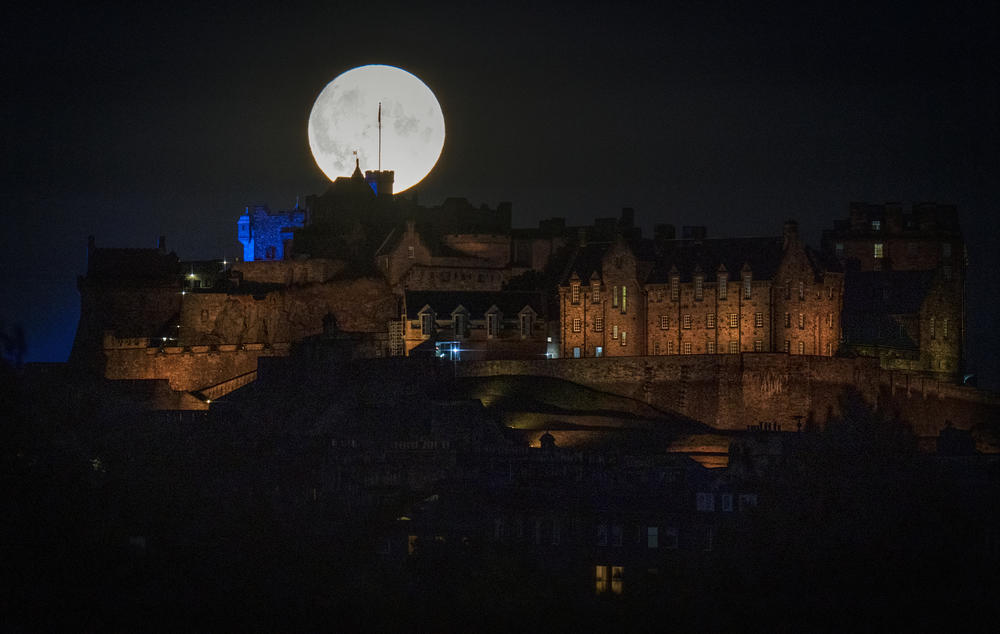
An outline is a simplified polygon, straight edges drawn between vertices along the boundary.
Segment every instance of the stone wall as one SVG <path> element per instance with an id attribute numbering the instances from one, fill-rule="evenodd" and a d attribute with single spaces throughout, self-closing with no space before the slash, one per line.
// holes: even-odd
<path id="1" fill-rule="evenodd" d="M 204 389 L 256 370 L 259 356 L 281 356 L 287 354 L 287 348 L 266 348 L 262 346 L 248 346 L 244 349 L 234 346 L 226 346 L 221 349 L 215 349 L 205 346 L 187 347 L 157 347 L 105 349 L 105 377 L 109 379 L 167 379 L 173 391 L 195 391 Z"/>
<path id="2" fill-rule="evenodd" d="M 678 413 L 718 428 L 740 430 L 765 420 L 779 423 L 783 430 L 795 430 L 797 416 L 804 422 L 810 418 L 821 424 L 839 413 L 844 395 L 855 393 L 871 405 L 878 405 L 889 414 L 910 422 L 919 436 L 936 436 L 949 420 L 958 428 L 968 429 L 1000 412 L 1000 399 L 996 395 L 916 375 L 882 370 L 876 359 L 852 359 L 763 353 L 734 355 L 689 355 L 669 357 L 648 357 L 557 359 L 534 361 L 477 361 L 458 363 L 456 370 L 458 376 L 531 375 L 556 377 L 607 392 L 641 400 L 657 408 Z"/>

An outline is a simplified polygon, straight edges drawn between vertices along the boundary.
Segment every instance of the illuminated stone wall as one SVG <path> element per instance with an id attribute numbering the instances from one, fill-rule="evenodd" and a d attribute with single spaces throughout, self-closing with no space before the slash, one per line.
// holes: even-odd
<path id="1" fill-rule="evenodd" d="M 459 376 L 532 375 L 560 378 L 621 396 L 633 398 L 663 410 L 678 413 L 720 429 L 742 430 L 761 421 L 775 421 L 786 431 L 796 429 L 795 417 L 810 418 L 821 424 L 840 413 L 842 396 L 855 393 L 870 405 L 878 405 L 889 414 L 910 422 L 918 436 L 936 436 L 949 420 L 958 428 L 969 429 L 1000 414 L 1000 399 L 996 395 L 914 374 L 881 370 L 876 359 L 850 359 L 763 353 L 734 355 L 697 355 L 600 359 L 557 359 L 542 361 L 487 361 L 458 363 L 456 371 Z"/>

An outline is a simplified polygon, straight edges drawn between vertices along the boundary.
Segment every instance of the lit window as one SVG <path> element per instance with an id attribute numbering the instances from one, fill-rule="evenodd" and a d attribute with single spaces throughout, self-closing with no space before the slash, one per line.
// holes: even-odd
<path id="1" fill-rule="evenodd" d="M 594 332 L 603 332 L 604 326 L 604 321 L 602 316 L 594 316 Z"/>
<path id="2" fill-rule="evenodd" d="M 706 316 L 706 327 L 713 330 L 716 326 L 716 317 L 715 313 L 708 313 Z"/>
<path id="3" fill-rule="evenodd" d="M 699 301 L 703 299 L 703 279 L 700 275 L 695 277 L 694 281 L 695 287 L 695 300 Z"/>
<path id="4" fill-rule="evenodd" d="M 619 329 L 617 324 L 614 324 L 612 328 L 612 338 L 614 339 L 618 339 L 619 333 Z"/>
<path id="5" fill-rule="evenodd" d="M 871 223 L 871 227 L 873 231 L 880 231 L 881 227 L 881 221 L 879 220 L 872 220 Z"/>
<path id="6" fill-rule="evenodd" d="M 412 246 L 408 246 L 407 249 L 407 255 L 408 259 L 414 259 L 415 257 L 415 248 Z"/>
<path id="7" fill-rule="evenodd" d="M 571 300 L 573 304 L 579 304 L 580 300 L 580 285 L 575 283 L 571 285 L 572 296 Z"/>
<path id="8" fill-rule="evenodd" d="M 805 354 L 805 345 L 804 341 L 799 341 L 798 344 L 798 354 L 803 355 Z"/>
<path id="9" fill-rule="evenodd" d="M 783 349 L 785 353 L 790 353 L 791 347 L 790 342 L 791 341 L 786 339 L 784 342 Z"/>
<path id="10" fill-rule="evenodd" d="M 792 327 L 791 326 L 791 318 L 790 313 L 786 312 L 785 314 L 784 312 L 784 324 L 786 328 Z"/>
<path id="11" fill-rule="evenodd" d="M 626 331 L 622 331 L 620 341 L 621 339 L 621 344 L 622 346 L 626 346 L 626 339 L 627 333 Z"/>
<path id="12" fill-rule="evenodd" d="M 760 328 L 764 327 L 763 326 L 763 313 L 761 312 L 756 312 L 755 315 L 755 327 Z"/>
<path id="13" fill-rule="evenodd" d="M 660 323 L 660 328 L 665 330 L 670 328 L 670 317 L 667 315 L 660 315 L 659 321 Z"/>
<path id="14" fill-rule="evenodd" d="M 738 313 L 729 313 L 729 328 L 738 328 Z"/>
<path id="15" fill-rule="evenodd" d="M 804 329 L 805 327 L 805 322 L 804 313 L 799 313 L 798 318 L 798 328 L 800 329 Z"/>
<path id="16" fill-rule="evenodd" d="M 619 287 L 614 285 L 613 292 L 612 303 L 613 307 L 619 307 Z"/>
<path id="17" fill-rule="evenodd" d="M 683 345 L 683 354 L 687 354 L 688 355 L 692 354 L 692 346 L 691 342 L 684 342 Z"/>
<path id="18" fill-rule="evenodd" d="M 718 297 L 721 301 L 727 299 L 727 279 L 724 277 L 720 277 L 719 282 L 718 293 Z"/>
<path id="19" fill-rule="evenodd" d="M 883 243 L 879 242 L 874 243 L 874 258 L 879 259 L 883 258 Z"/>
<path id="20" fill-rule="evenodd" d="M 691 329 L 692 323 L 691 315 L 689 314 L 684 314 L 683 317 L 683 328 L 686 329 Z"/>
<path id="21" fill-rule="evenodd" d="M 737 341 L 730 341 L 729 346 L 729 353 L 732 354 L 737 354 L 739 351 L 739 345 Z"/>
<path id="22" fill-rule="evenodd" d="M 591 286 L 592 300 L 593 303 L 600 303 L 600 289 L 599 285 L 595 283 Z"/>
<path id="23" fill-rule="evenodd" d="M 627 310 L 627 287 L 623 285 L 622 289 L 621 302 L 621 314 L 625 314 Z"/>
<path id="24" fill-rule="evenodd" d="M 620 595 L 623 593 L 624 570 L 624 566 L 611 566 L 611 589 L 613 594 Z"/>
<path id="25" fill-rule="evenodd" d="M 755 340 L 754 343 L 754 351 L 757 352 L 762 352 L 763 350 L 763 344 L 762 340 Z"/>
<path id="26" fill-rule="evenodd" d="M 598 595 L 603 594 L 608 592 L 610 580 L 609 566 L 599 565 L 595 569 L 595 591 Z"/>
<path id="27" fill-rule="evenodd" d="M 715 354 L 716 352 L 716 344 L 714 341 L 711 341 L 707 342 L 707 353 L 710 354 Z"/>
<path id="28" fill-rule="evenodd" d="M 572 324 L 572 328 L 573 332 L 582 332 L 582 320 L 579 318 L 574 318 Z"/>

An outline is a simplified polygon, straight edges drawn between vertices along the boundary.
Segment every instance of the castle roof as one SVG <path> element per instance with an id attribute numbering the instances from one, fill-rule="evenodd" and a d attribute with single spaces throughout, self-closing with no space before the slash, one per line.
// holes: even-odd
<path id="1" fill-rule="evenodd" d="M 439 315 L 449 315 L 460 306 L 465 308 L 473 318 L 482 318 L 494 305 L 507 317 L 516 315 L 527 305 L 539 315 L 544 315 L 546 305 L 542 293 L 527 291 L 405 291 L 406 318 L 416 320 L 423 306 L 429 306 Z"/>
<path id="2" fill-rule="evenodd" d="M 704 276 L 705 281 L 717 281 L 723 266 L 730 279 L 737 279 L 747 264 L 755 279 L 772 279 L 782 261 L 784 239 L 780 237 L 752 237 L 696 240 L 667 240 L 658 243 L 659 252 L 653 269 L 646 280 L 647 283 L 669 283 L 671 274 L 678 274 L 682 282 L 692 281 L 695 272 L 700 271 Z"/>

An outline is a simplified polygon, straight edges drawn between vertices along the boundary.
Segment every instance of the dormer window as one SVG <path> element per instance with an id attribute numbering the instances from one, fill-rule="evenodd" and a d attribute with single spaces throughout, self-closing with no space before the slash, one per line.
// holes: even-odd
<path id="1" fill-rule="evenodd" d="M 743 295 L 744 299 L 751 299 L 752 295 L 752 277 L 750 273 L 745 273 L 743 276 Z"/>
<path id="2" fill-rule="evenodd" d="M 798 285 L 798 299 L 803 302 L 805 295 L 804 282 L 800 281 Z"/>
<path id="3" fill-rule="evenodd" d="M 457 312 L 453 314 L 454 333 L 456 338 L 464 338 L 468 336 L 468 315 L 464 312 Z"/>
<path id="4" fill-rule="evenodd" d="M 434 334 L 435 324 L 435 318 L 434 313 L 428 310 L 420 314 L 420 319 L 421 337 L 428 338 Z"/>
<path id="5" fill-rule="evenodd" d="M 521 338 L 527 338 L 532 336 L 533 330 L 533 321 L 534 315 L 530 312 L 523 312 L 520 316 L 520 332 Z"/>
<path id="6" fill-rule="evenodd" d="M 487 320 L 487 337 L 492 338 L 499 337 L 501 332 L 501 315 L 498 310 L 494 310 L 486 314 Z"/>
<path id="7" fill-rule="evenodd" d="M 718 282 L 718 300 L 727 300 L 727 295 L 728 277 L 724 274 L 720 274 Z"/>
<path id="8" fill-rule="evenodd" d="M 697 275 L 694 279 L 695 300 L 700 302 L 703 298 L 703 276 Z"/>
<path id="9" fill-rule="evenodd" d="M 580 283 L 573 283 L 571 286 L 571 300 L 573 304 L 580 304 Z"/>
<path id="10" fill-rule="evenodd" d="M 600 303 L 600 284 L 597 282 L 593 282 L 591 286 L 591 293 L 592 303 Z"/>
<path id="11" fill-rule="evenodd" d="M 679 301 L 679 293 L 680 289 L 679 276 L 674 274 L 670 279 L 671 291 L 671 301 Z"/>

